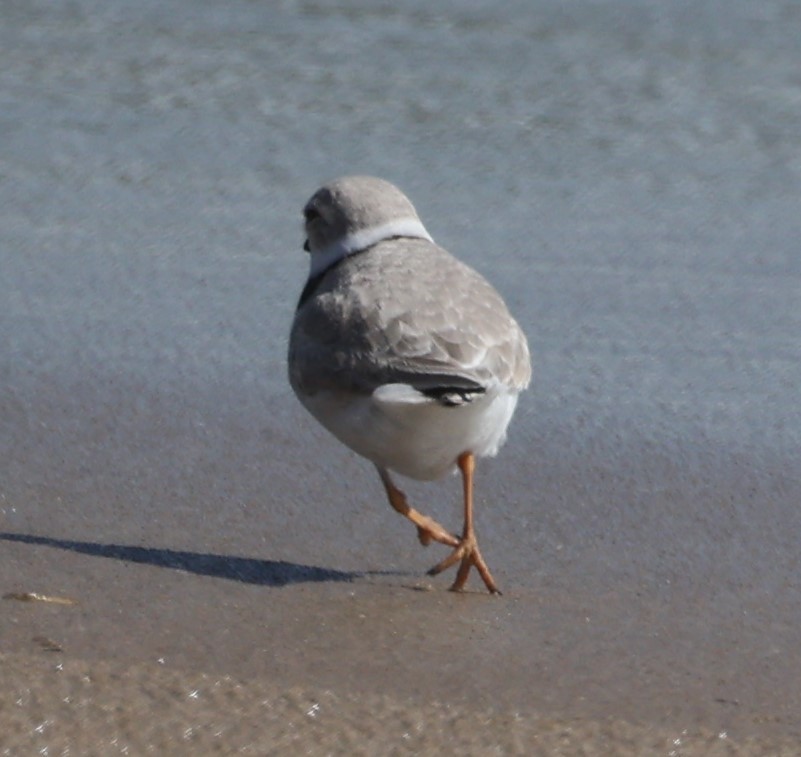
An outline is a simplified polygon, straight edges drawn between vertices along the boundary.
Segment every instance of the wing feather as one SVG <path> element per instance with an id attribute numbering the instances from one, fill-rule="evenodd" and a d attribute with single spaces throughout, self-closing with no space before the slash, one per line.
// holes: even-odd
<path id="1" fill-rule="evenodd" d="M 384 241 L 366 251 L 347 258 L 323 277 L 313 294 L 298 308 L 290 341 L 290 379 L 307 393 L 328 389 L 371 392 L 381 385 L 406 383 L 420 390 L 437 391 L 438 387 L 476 391 L 498 383 L 516 390 L 524 389 L 530 378 L 530 358 L 525 336 L 495 289 L 479 274 L 441 248 L 425 240 L 398 239 Z"/>

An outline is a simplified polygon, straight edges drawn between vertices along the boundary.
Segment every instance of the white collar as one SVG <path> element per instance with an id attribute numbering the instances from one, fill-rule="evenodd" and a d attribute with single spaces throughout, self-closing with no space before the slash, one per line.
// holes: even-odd
<path id="1" fill-rule="evenodd" d="M 433 243 L 433 240 L 421 222 L 415 218 L 407 218 L 391 221 L 385 224 L 351 233 L 336 241 L 319 251 L 311 253 L 309 279 L 323 272 L 343 258 L 351 254 L 365 249 L 381 241 L 396 237 L 418 238 L 427 240 Z"/>

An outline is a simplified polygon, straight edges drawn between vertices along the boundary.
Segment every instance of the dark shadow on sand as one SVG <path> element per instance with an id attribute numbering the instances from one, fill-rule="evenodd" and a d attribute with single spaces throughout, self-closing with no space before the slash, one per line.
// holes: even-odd
<path id="1" fill-rule="evenodd" d="M 0 540 L 46 546 L 94 556 L 150 565 L 251 584 L 280 587 L 295 583 L 349 581 L 371 575 L 392 573 L 388 571 L 346 572 L 331 569 L 285 562 L 156 548 L 66 540 L 33 535 L 0 532 Z"/>

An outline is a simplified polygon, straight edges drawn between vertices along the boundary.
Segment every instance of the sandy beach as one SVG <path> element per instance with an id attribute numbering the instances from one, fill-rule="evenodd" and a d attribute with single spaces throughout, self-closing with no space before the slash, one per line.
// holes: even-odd
<path id="1" fill-rule="evenodd" d="M 4 3 L 0 28 L 0 461 L 0 754 L 290 754 L 801 755 L 801 508 L 801 283 L 799 13 L 794 2 L 594 3 L 428 4 L 199 2 L 92 2 Z M 478 464 L 476 518 L 482 550 L 505 595 L 448 593 L 449 576 L 425 577 L 444 550 L 420 547 L 412 528 L 388 507 L 372 466 L 336 443 L 299 406 L 286 381 L 286 335 L 306 273 L 299 209 L 322 180 L 355 172 L 385 176 L 409 193 L 434 238 L 488 276 L 529 335 L 535 372 L 499 457 Z M 459 480 L 403 484 L 417 508 L 456 528 L 459 520 Z"/>
<path id="2" fill-rule="evenodd" d="M 167 753 L 172 754 L 351 754 L 355 755 L 441 753 L 544 755 L 757 755 L 797 755 L 797 741 L 748 738 L 734 742 L 726 731 L 711 733 L 701 730 L 643 727 L 620 721 L 558 720 L 517 711 L 480 710 L 433 701 L 424 704 L 369 694 L 353 696 L 317 689 L 280 689 L 264 678 L 244 683 L 231 677 L 173 671 L 142 665 L 130 668 L 70 661 L 62 663 L 16 655 L 0 658 L 3 675 L 15 683 L 8 693 L 15 698 L 3 718 L 5 754 L 119 754 Z"/>

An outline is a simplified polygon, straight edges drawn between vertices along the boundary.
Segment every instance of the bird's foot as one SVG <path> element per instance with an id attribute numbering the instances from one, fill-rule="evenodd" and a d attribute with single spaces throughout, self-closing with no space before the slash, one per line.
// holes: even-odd
<path id="1" fill-rule="evenodd" d="M 423 546 L 428 546 L 432 541 L 436 541 L 457 548 L 460 543 L 459 539 L 448 531 L 436 521 L 429 517 L 414 511 L 413 521 L 417 526 L 418 539 Z"/>
<path id="2" fill-rule="evenodd" d="M 471 535 L 460 540 L 452 553 L 447 557 L 428 571 L 428 575 L 437 575 L 447 569 L 460 562 L 456 578 L 449 590 L 456 592 L 463 591 L 471 568 L 475 567 L 489 592 L 495 595 L 502 595 L 498 588 L 481 554 L 475 537 Z"/>
<path id="3" fill-rule="evenodd" d="M 433 540 L 452 547 L 458 547 L 460 540 L 432 518 L 421 513 L 409 505 L 404 493 L 394 485 L 387 471 L 377 468 L 384 485 L 390 503 L 394 509 L 408 519 L 417 527 L 418 539 L 423 546 L 428 546 Z"/>

